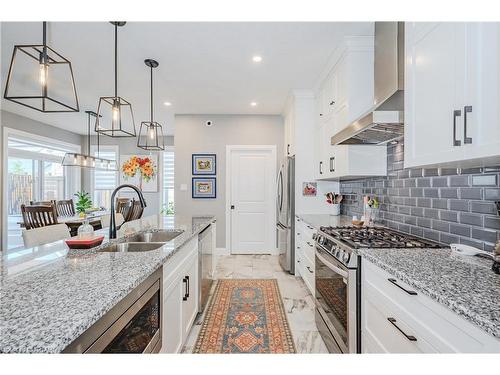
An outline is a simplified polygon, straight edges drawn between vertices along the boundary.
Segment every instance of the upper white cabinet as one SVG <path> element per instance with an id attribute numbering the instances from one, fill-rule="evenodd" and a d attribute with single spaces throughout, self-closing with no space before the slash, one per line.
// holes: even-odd
<path id="1" fill-rule="evenodd" d="M 331 137 L 370 110 L 374 104 L 374 37 L 348 37 L 336 52 L 331 64 L 332 69 L 325 74 L 316 95 L 316 118 L 315 137 L 316 141 L 314 170 L 316 179 L 321 180 L 336 180 L 347 178 L 385 175 L 387 167 L 386 146 L 354 145 L 331 146 Z"/>
<path id="2" fill-rule="evenodd" d="M 406 56 L 405 85 L 405 167 L 430 166 L 455 166 L 460 167 L 483 166 L 500 162 L 500 23 L 405 23 L 405 52 Z"/>
<path id="3" fill-rule="evenodd" d="M 338 48 L 333 59 L 333 67 L 325 76 L 318 91 L 317 100 L 317 117 L 320 122 L 331 122 L 332 131 L 338 132 L 373 106 L 374 60 L 373 37 L 350 37 L 345 40 L 342 46 Z"/>

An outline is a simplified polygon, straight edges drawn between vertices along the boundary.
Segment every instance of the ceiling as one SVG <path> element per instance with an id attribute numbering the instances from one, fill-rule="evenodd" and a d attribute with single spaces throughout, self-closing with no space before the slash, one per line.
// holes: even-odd
<path id="1" fill-rule="evenodd" d="M 279 22 L 259 23 L 157 22 L 129 22 L 119 30 L 119 95 L 132 102 L 136 123 L 149 120 L 149 70 L 142 61 L 147 58 L 154 58 L 161 64 L 155 71 L 155 119 L 166 127 L 166 134 L 174 134 L 173 114 L 281 114 L 289 90 L 312 88 L 341 39 L 347 35 L 373 35 L 373 23 L 363 22 L 293 23 Z M 96 110 L 99 96 L 113 95 L 113 26 L 107 22 L 59 22 L 48 24 L 48 45 L 72 62 L 81 113 L 43 114 L 2 99 L 2 109 L 81 134 L 86 131 L 85 110 Z M 41 42 L 41 23 L 3 22 L 1 30 L 1 62 L 2 94 L 14 44 L 37 44 Z M 254 55 L 262 55 L 262 62 L 256 64 L 251 60 Z M 258 102 L 256 107 L 249 106 L 252 101 Z M 173 104 L 169 107 L 164 105 L 165 100 Z"/>

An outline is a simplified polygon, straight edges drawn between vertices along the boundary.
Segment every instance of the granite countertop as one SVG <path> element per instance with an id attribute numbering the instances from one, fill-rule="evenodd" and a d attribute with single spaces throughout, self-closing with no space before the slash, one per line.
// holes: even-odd
<path id="1" fill-rule="evenodd" d="M 85 331 L 137 286 L 161 266 L 187 242 L 215 220 L 213 216 L 201 217 L 165 216 L 155 215 L 124 224 L 118 233 L 118 239 L 109 241 L 106 230 L 101 231 L 106 237 L 102 247 L 111 242 L 121 242 L 127 236 L 137 232 L 160 229 L 183 230 L 183 233 L 157 250 L 144 252 L 124 253 L 97 252 L 98 247 L 90 250 L 69 250 L 63 241 L 26 249 L 5 252 L 0 261 L 0 353 L 18 352 L 25 353 L 55 353 L 60 352 Z"/>
<path id="2" fill-rule="evenodd" d="M 352 225 L 352 218 L 348 216 L 344 215 L 335 216 L 326 214 L 296 214 L 296 218 L 297 217 L 317 230 L 322 226 L 341 226 Z"/>
<path id="3" fill-rule="evenodd" d="M 360 249 L 356 250 L 361 256 L 411 286 L 417 291 L 431 298 L 477 326 L 493 336 L 500 339 L 500 275 L 495 275 L 491 269 L 492 260 L 475 257 L 466 257 L 454 254 L 450 248 L 442 249 Z"/>
<path id="4" fill-rule="evenodd" d="M 500 276 L 493 273 L 491 269 L 492 261 L 487 259 L 475 257 L 465 257 L 454 254 L 450 248 L 440 249 L 358 249 L 354 251 L 365 259 L 373 263 L 432 299 L 456 313 L 485 331 L 491 335 L 500 339 Z M 305 215 L 297 214 L 300 219 L 317 229 L 321 226 L 336 226 L 351 225 L 351 218 L 343 215 L 335 216 L 320 214 Z"/>

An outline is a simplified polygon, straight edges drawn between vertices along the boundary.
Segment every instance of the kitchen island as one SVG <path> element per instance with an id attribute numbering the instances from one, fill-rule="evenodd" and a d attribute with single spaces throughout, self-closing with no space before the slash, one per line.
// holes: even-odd
<path id="1" fill-rule="evenodd" d="M 63 241 L 57 241 L 46 245 L 14 251 L 4 252 L 0 264 L 0 353 L 58 353 L 62 351 L 139 285 L 182 249 L 184 245 L 216 220 L 213 216 L 201 217 L 166 216 L 156 215 L 123 224 L 118 232 L 116 240 L 108 240 L 107 230 L 98 231 L 106 237 L 102 245 L 91 250 L 69 250 Z M 141 232 L 159 230 L 183 230 L 181 234 L 157 250 L 122 253 L 116 252 L 98 252 L 111 242 L 124 242 L 129 236 Z"/>

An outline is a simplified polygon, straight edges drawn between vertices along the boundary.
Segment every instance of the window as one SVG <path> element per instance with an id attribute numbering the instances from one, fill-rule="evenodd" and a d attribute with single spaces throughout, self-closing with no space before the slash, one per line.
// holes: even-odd
<path id="1" fill-rule="evenodd" d="M 68 144 L 50 139 L 11 129 L 6 129 L 7 147 L 7 156 L 6 160 L 7 174 L 5 181 L 6 197 L 5 201 L 7 217 L 7 243 L 2 244 L 10 249 L 23 246 L 20 223 L 22 222 L 21 205 L 28 204 L 32 201 L 59 200 L 71 197 L 80 187 L 80 174 L 78 169 L 62 166 L 62 159 L 66 152 L 80 152 L 80 146 Z"/>
<path id="2" fill-rule="evenodd" d="M 111 200 L 111 194 L 118 184 L 118 172 L 98 169 L 93 169 L 93 206 L 98 207 L 110 208 Z M 99 157 L 105 159 L 117 161 L 118 157 L 118 146 L 101 146 L 100 148 Z M 94 156 L 96 153 L 94 150 Z"/>
<path id="3" fill-rule="evenodd" d="M 174 164 L 175 160 L 174 151 L 173 147 L 167 147 L 163 153 L 163 190 L 162 188 L 163 196 L 163 202 L 162 213 L 166 215 L 173 215 L 175 211 L 174 202 Z"/>

